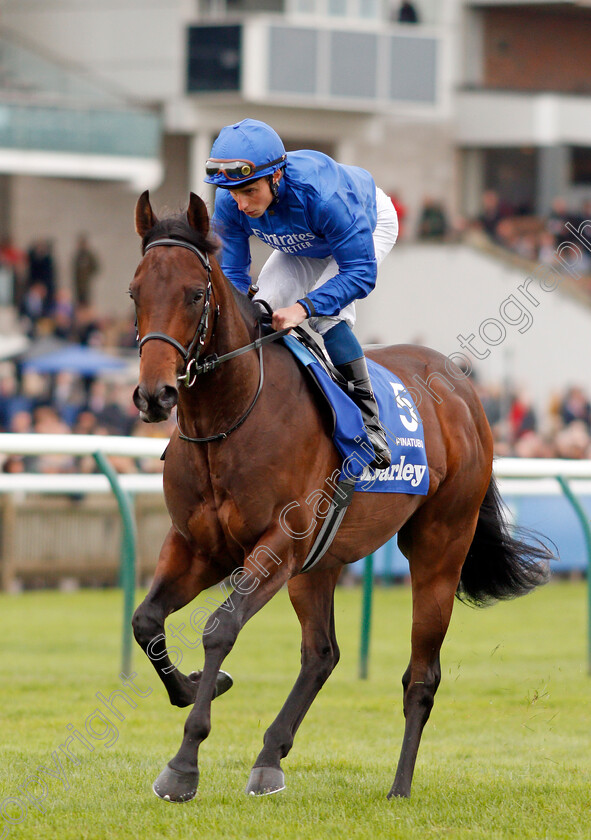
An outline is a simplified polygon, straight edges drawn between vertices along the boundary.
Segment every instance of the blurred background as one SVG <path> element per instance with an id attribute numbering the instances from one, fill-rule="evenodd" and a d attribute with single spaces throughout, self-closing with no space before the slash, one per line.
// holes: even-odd
<path id="1" fill-rule="evenodd" d="M 107 0 L 0 0 L 0 431 L 51 431 L 169 435 L 170 428 L 140 425 L 130 399 L 137 367 L 133 318 L 126 291 L 139 259 L 139 242 L 133 230 L 133 210 L 139 193 L 148 188 L 157 211 L 182 209 L 193 189 L 212 207 L 213 195 L 203 181 L 204 163 L 220 127 L 249 116 L 271 123 L 289 148 L 316 148 L 344 163 L 366 167 L 397 208 L 401 225 L 400 241 L 383 264 L 375 292 L 358 306 L 358 335 L 364 343 L 418 342 L 437 348 L 474 378 L 494 430 L 497 454 L 537 457 L 591 458 L 591 369 L 588 359 L 591 312 L 591 9 L 585 2 L 485 0 Z M 80 469 L 70 458 L 9 458 L 2 460 L 3 471 Z M 255 268 L 266 258 L 264 245 L 254 242 Z M 130 460 L 117 466 L 125 472 L 141 468 Z"/>

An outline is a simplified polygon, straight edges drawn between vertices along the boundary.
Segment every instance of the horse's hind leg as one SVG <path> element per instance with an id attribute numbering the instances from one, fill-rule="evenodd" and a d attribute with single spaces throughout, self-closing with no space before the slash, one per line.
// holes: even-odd
<path id="1" fill-rule="evenodd" d="M 399 543 L 409 558 L 411 574 L 413 607 L 410 663 L 403 677 L 405 728 L 403 742 L 395 779 L 387 798 L 410 796 L 412 778 L 423 728 L 429 717 L 441 676 L 440 663 L 440 651 L 450 620 L 461 569 L 471 543 L 476 523 L 475 517 L 473 527 L 464 521 L 461 526 L 457 521 L 434 521 L 423 508 L 401 533 Z"/>
<path id="2" fill-rule="evenodd" d="M 316 696 L 338 662 L 339 652 L 334 629 L 334 589 L 341 570 L 339 567 L 319 572 L 314 571 L 292 578 L 288 585 L 291 600 L 302 626 L 301 669 L 295 684 L 278 716 L 265 733 L 264 746 L 256 760 L 245 793 L 258 795 L 276 792 L 284 788 L 284 776 L 279 763 L 290 751 L 298 728 Z"/>
<path id="3" fill-rule="evenodd" d="M 133 628 L 136 640 L 150 660 L 167 690 L 171 703 L 180 707 L 191 705 L 195 699 L 200 674 L 193 673 L 188 676 L 178 670 L 183 653 L 181 648 L 175 646 L 175 663 L 171 661 L 166 645 L 164 622 L 170 614 L 180 609 L 196 597 L 203 590 L 219 582 L 225 575 L 200 558 L 196 558 L 184 539 L 171 528 L 164 542 L 150 591 L 133 615 Z M 201 644 L 201 637 L 192 630 L 183 633 L 184 624 L 178 628 L 180 637 L 186 647 L 195 648 Z M 222 693 L 232 685 L 228 675 L 219 672 L 216 696 Z"/>

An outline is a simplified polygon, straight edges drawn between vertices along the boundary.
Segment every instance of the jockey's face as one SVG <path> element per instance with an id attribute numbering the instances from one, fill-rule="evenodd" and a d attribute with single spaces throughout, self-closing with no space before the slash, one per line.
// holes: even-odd
<path id="1" fill-rule="evenodd" d="M 271 204 L 274 198 L 267 177 L 265 176 L 242 187 L 228 190 L 236 202 L 240 211 L 251 218 L 259 218 L 265 213 Z M 273 180 L 276 184 L 280 179 L 282 174 L 281 171 L 276 171 L 273 175 Z"/>

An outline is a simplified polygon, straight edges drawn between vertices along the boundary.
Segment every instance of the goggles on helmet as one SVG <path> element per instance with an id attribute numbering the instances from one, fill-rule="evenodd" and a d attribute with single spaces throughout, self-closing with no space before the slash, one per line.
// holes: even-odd
<path id="1" fill-rule="evenodd" d="M 240 159 L 230 159 L 226 160 L 211 158 L 206 161 L 206 174 L 210 177 L 220 174 L 225 176 L 228 180 L 239 181 L 251 179 L 257 172 L 282 163 L 286 160 L 286 155 L 282 155 L 280 158 L 257 166 L 251 161 Z"/>

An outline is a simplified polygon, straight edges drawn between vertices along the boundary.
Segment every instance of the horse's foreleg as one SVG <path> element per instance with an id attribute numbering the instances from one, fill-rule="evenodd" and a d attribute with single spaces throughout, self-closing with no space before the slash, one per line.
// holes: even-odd
<path id="1" fill-rule="evenodd" d="M 198 686 L 194 705 L 185 723 L 184 736 L 179 750 L 155 781 L 153 790 L 161 798 L 176 802 L 183 802 L 192 799 L 196 794 L 199 776 L 198 765 L 198 751 L 200 744 L 208 737 L 211 726 L 211 702 L 215 694 L 217 677 L 222 663 L 231 650 L 242 627 L 281 587 L 290 577 L 289 565 L 292 558 L 292 542 L 279 527 L 274 532 L 268 532 L 246 561 L 243 568 L 233 573 L 231 580 L 235 590 L 211 617 L 205 626 L 203 640 L 205 658 L 202 676 Z"/>
<path id="2" fill-rule="evenodd" d="M 173 646 L 173 662 L 166 645 L 164 622 L 169 615 L 187 604 L 203 590 L 217 583 L 224 577 L 223 573 L 199 557 L 195 557 L 186 542 L 178 533 L 171 529 L 164 542 L 150 591 L 135 612 L 133 619 L 133 627 L 135 638 L 150 660 L 167 690 L 172 704 L 182 707 L 193 704 L 201 675 L 194 673 L 187 676 L 178 669 L 183 657 L 182 646 Z M 201 634 L 193 629 L 186 630 L 184 624 L 175 629 L 183 647 L 192 649 L 201 645 Z M 217 694 L 223 693 L 231 684 L 230 678 L 222 673 L 218 678 Z"/>
<path id="3" fill-rule="evenodd" d="M 295 684 L 278 716 L 265 733 L 263 748 L 256 760 L 247 785 L 246 793 L 258 795 L 273 793 L 285 788 L 280 762 L 290 751 L 298 728 L 316 696 L 332 672 L 339 659 L 339 651 L 334 630 L 334 589 L 342 567 L 300 575 L 289 581 L 289 595 L 302 627 L 301 669 Z"/>
<path id="4" fill-rule="evenodd" d="M 450 528 L 432 524 L 417 541 L 410 552 L 413 599 L 413 608 L 410 663 L 403 677 L 405 728 L 402 747 L 394 783 L 387 797 L 410 797 L 413 773 L 423 729 L 432 709 L 435 695 L 441 679 L 440 660 L 440 651 L 450 620 L 461 568 L 471 541 L 466 535 L 457 537 L 450 534 Z"/>

